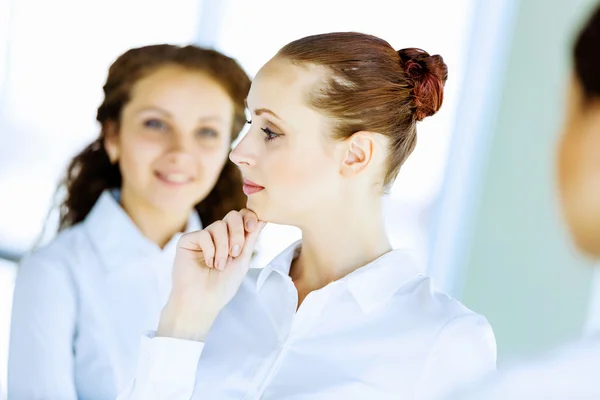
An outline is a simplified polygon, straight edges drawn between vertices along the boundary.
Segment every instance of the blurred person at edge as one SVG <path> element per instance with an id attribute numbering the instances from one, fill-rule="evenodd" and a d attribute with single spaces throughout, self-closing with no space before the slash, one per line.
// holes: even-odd
<path id="1" fill-rule="evenodd" d="M 581 252 L 595 260 L 600 260 L 600 4 L 575 40 L 573 52 L 573 69 L 569 85 L 565 111 L 566 117 L 558 147 L 557 168 L 558 185 L 563 215 L 575 244 Z M 600 331 L 580 341 L 566 346 L 540 359 L 519 365 L 493 375 L 473 387 L 452 394 L 446 399 L 459 400 L 576 400 L 600 400 Z"/>

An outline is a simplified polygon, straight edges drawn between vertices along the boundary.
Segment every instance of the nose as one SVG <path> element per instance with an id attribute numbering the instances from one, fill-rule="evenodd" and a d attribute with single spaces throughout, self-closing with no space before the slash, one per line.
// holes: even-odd
<path id="1" fill-rule="evenodd" d="M 171 162 L 176 164 L 183 163 L 193 158 L 193 147 L 191 142 L 183 135 L 176 134 L 178 135 L 171 135 L 169 142 L 167 146 L 168 157 Z"/>
<path id="2" fill-rule="evenodd" d="M 248 142 L 249 136 L 247 133 L 246 135 L 235 147 L 230 153 L 229 156 L 230 160 L 234 163 L 239 167 L 245 166 L 248 167 L 254 166 L 256 158 L 251 150 Z"/>

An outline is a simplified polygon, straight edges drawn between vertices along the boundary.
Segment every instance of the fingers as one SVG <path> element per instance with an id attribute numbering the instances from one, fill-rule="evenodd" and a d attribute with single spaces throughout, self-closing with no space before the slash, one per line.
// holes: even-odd
<path id="1" fill-rule="evenodd" d="M 210 235 L 214 244 L 215 249 L 214 258 L 214 267 L 219 270 L 223 270 L 226 264 L 229 254 L 229 243 L 228 230 L 227 223 L 223 221 L 217 221 L 210 225 L 206 230 L 210 232 Z"/>
<path id="2" fill-rule="evenodd" d="M 230 229 L 230 240 L 235 237 L 232 242 L 232 250 L 231 254 L 233 257 L 244 256 L 249 257 L 252 253 L 259 235 L 266 223 L 259 221 L 257 215 L 252 211 L 246 208 L 237 212 L 233 211 L 228 214 L 225 219 L 228 221 L 228 226 Z M 235 253 L 233 250 L 235 247 Z"/>
<path id="3" fill-rule="evenodd" d="M 247 233 L 245 236 L 245 242 L 242 247 L 241 256 L 247 257 L 251 257 L 253 251 L 257 240 L 260 233 L 266 224 L 265 222 L 259 221 L 257 215 L 252 211 L 248 209 L 243 209 L 239 212 L 244 222 L 244 226 Z"/>
<path id="4" fill-rule="evenodd" d="M 243 209 L 239 211 L 244 223 L 244 226 L 247 232 L 252 232 L 257 228 L 258 224 L 258 218 L 256 214 L 252 211 L 248 209 Z"/>
<path id="5" fill-rule="evenodd" d="M 213 268 L 213 261 L 215 253 L 215 247 L 210 233 L 206 230 L 205 230 L 188 233 L 182 236 L 179 242 L 179 247 L 196 252 L 201 252 L 205 263 L 209 268 Z"/>
<path id="6" fill-rule="evenodd" d="M 244 222 L 241 214 L 235 211 L 232 211 L 225 216 L 224 221 L 227 225 L 229 236 L 229 254 L 233 257 L 239 256 L 244 245 L 245 239 L 245 235 Z"/>
<path id="7" fill-rule="evenodd" d="M 206 265 L 210 268 L 214 267 L 214 263 L 215 247 L 212 238 L 209 232 L 205 231 L 199 231 L 198 244 L 202 252 L 204 259 Z"/>
<path id="8" fill-rule="evenodd" d="M 205 263 L 207 267 L 221 270 L 225 269 L 226 264 L 233 258 L 241 256 L 250 257 L 256 244 L 257 238 L 264 227 L 266 223 L 258 220 L 257 216 L 253 211 L 243 208 L 240 212 L 232 211 L 222 220 L 215 222 L 203 230 L 187 234 L 182 237 L 183 244 L 181 246 L 189 250 L 202 252 Z"/>
<path id="9" fill-rule="evenodd" d="M 251 257 L 260 233 L 266 224 L 266 222 L 258 221 L 255 230 L 251 232 L 246 236 L 246 240 L 243 248 L 241 256 L 246 257 Z"/>

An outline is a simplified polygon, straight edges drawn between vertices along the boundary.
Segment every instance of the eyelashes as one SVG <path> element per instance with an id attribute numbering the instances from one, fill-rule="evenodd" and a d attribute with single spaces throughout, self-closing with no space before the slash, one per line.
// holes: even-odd
<path id="1" fill-rule="evenodd" d="M 281 136 L 283 136 L 283 134 L 277 133 L 272 131 L 270 128 L 266 127 L 260 127 L 261 131 L 263 131 L 265 135 L 265 139 L 264 137 L 265 142 L 270 142 L 276 139 Z M 251 120 L 249 120 L 245 121 L 249 124 L 253 124 Z"/>
<path id="2" fill-rule="evenodd" d="M 144 126 L 151 129 L 163 131 L 167 129 L 167 125 L 162 121 L 159 119 L 153 118 L 151 118 L 144 121 Z"/>
<path id="3" fill-rule="evenodd" d="M 281 134 L 273 133 L 275 132 L 271 131 L 268 127 L 261 128 L 261 129 L 265 134 L 265 141 L 268 142 L 272 141 L 281 136 Z"/>

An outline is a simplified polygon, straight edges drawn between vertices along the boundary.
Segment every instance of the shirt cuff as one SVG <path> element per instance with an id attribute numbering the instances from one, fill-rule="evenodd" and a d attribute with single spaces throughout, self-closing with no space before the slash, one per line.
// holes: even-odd
<path id="1" fill-rule="evenodd" d="M 189 399 L 193 393 L 198 363 L 205 343 L 165 337 L 156 337 L 153 332 L 142 338 L 134 386 L 135 398 L 143 398 L 137 395 L 152 395 L 146 398 L 161 399 Z"/>

